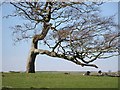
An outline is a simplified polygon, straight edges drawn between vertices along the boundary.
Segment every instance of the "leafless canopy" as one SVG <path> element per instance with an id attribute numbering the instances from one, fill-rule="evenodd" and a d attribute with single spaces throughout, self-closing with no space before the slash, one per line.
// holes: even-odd
<path id="1" fill-rule="evenodd" d="M 117 30 L 117 26 L 114 22 L 114 16 L 107 17 L 103 17 L 100 13 L 99 6 L 103 4 L 104 3 L 86 2 L 25 2 L 11 3 L 13 2 L 9 3 L 14 6 L 16 10 L 13 15 L 9 15 L 12 16 L 19 16 L 26 20 L 28 20 L 28 22 L 23 24 L 24 25 L 16 25 L 16 26 L 12 28 L 14 29 L 13 34 L 15 36 L 15 40 L 16 42 L 21 40 L 28 39 L 33 38 L 31 39 L 37 40 L 42 44 L 48 47 L 49 48 L 45 50 L 41 49 L 38 49 L 38 47 L 36 47 L 35 52 L 38 54 L 45 54 L 49 56 L 54 57 L 62 58 L 66 60 L 70 61 L 82 66 L 92 66 L 98 68 L 95 64 L 90 64 L 97 59 L 103 58 L 107 58 L 118 55 L 118 37 L 119 35 Z M 41 33 L 44 37 L 41 39 L 36 39 Z M 47 27 L 47 31 L 43 30 Z"/>

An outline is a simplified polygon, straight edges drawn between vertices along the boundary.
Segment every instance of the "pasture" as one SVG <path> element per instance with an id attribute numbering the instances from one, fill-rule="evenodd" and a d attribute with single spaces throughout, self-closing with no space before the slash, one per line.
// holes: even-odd
<path id="1" fill-rule="evenodd" d="M 84 73 L 76 72 L 71 72 L 67 74 L 63 72 L 38 72 L 34 74 L 20 73 L 2 73 L 2 87 L 7 88 L 118 88 L 118 77 L 99 76 L 85 76 L 81 75 Z"/>

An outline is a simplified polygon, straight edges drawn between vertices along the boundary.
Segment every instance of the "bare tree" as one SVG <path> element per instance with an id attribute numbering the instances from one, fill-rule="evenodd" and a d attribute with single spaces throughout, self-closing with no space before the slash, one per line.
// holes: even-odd
<path id="1" fill-rule="evenodd" d="M 20 2 L 16 3 L 10 2 L 10 4 L 14 6 L 16 10 L 15 11 L 12 15 L 8 15 L 11 16 L 19 16 L 28 21 L 27 23 L 23 23 L 23 25 L 16 25 L 12 28 L 14 29 L 13 34 L 15 37 L 15 42 L 16 42 L 27 39 L 32 39 L 30 52 L 28 56 L 26 71 L 28 73 L 35 73 L 35 59 L 38 54 L 45 54 L 51 57 L 56 57 L 61 58 L 65 60 L 70 61 L 78 65 L 85 66 L 91 66 L 97 68 L 99 67 L 91 62 L 93 62 L 98 59 L 103 58 L 107 58 L 118 55 L 118 37 L 119 35 L 116 28 L 117 26 L 114 22 L 114 16 L 106 17 L 102 17 L 100 14 L 101 10 L 100 12 L 99 6 L 103 4 L 104 3 L 88 2 Z M 43 45 L 48 47 L 49 48 L 45 50 L 38 48 L 38 43 L 42 43 L 40 45 L 44 44 Z"/>

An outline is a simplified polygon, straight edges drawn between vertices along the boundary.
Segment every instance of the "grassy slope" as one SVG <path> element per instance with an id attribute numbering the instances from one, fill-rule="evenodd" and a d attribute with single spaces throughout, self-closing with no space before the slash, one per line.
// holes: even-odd
<path id="1" fill-rule="evenodd" d="M 2 73 L 0 73 L 0 90 L 1 90 L 2 84 Z"/>
<path id="2" fill-rule="evenodd" d="M 81 73 L 72 73 L 69 75 L 67 75 L 63 73 L 57 73 L 43 72 L 39 73 L 41 72 L 33 74 L 19 73 L 3 73 L 3 79 L 2 77 L 3 82 L 2 80 L 3 87 L 7 87 L 20 88 L 28 88 L 32 87 L 37 88 L 117 88 L 118 86 L 118 78 L 116 77 L 110 77 L 102 76 L 104 77 L 90 76 L 83 76 L 79 74 Z"/>

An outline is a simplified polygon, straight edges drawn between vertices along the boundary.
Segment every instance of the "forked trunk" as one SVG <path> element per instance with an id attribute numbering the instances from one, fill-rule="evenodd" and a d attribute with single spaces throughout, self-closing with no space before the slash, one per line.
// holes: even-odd
<path id="1" fill-rule="evenodd" d="M 38 53 L 35 52 L 36 49 L 38 49 L 37 45 L 39 40 L 43 40 L 47 34 L 49 30 L 49 28 L 52 26 L 50 25 L 52 24 L 44 23 L 42 32 L 40 33 L 42 34 L 35 35 L 33 38 L 30 52 L 28 57 L 26 71 L 28 73 L 35 73 L 35 60 Z"/>

